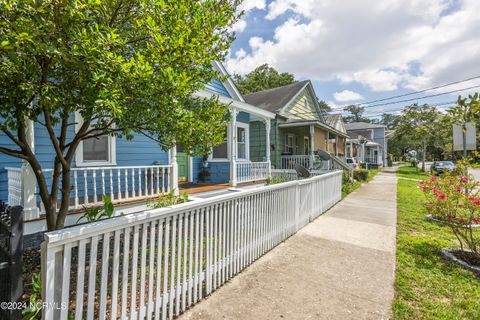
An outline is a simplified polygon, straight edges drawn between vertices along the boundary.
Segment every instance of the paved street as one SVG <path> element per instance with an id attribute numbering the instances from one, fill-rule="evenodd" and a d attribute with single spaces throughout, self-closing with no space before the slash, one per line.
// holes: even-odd
<path id="1" fill-rule="evenodd" d="M 338 204 L 328 212 L 308 225 L 286 241 L 260 259 L 228 283 L 180 317 L 181 320 L 192 319 L 389 319 L 394 291 L 393 285 L 394 280 L 396 220 L 396 177 L 393 169 L 387 168 L 370 183 L 365 185 Z"/>

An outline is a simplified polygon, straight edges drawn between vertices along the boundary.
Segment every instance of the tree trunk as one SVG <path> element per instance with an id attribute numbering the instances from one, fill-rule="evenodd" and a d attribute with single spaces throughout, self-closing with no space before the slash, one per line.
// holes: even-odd
<path id="1" fill-rule="evenodd" d="M 70 162 L 68 162 L 68 166 L 62 168 L 62 178 L 61 197 L 61 201 L 60 208 L 57 215 L 57 219 L 55 228 L 58 230 L 64 228 L 65 219 L 70 205 L 70 193 L 71 189 L 70 180 L 70 173 L 71 171 L 70 166 Z"/>

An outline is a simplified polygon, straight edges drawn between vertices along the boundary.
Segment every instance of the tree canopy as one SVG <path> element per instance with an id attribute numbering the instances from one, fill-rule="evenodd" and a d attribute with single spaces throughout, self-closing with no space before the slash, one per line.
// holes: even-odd
<path id="1" fill-rule="evenodd" d="M 193 154 L 202 154 L 223 140 L 226 124 L 226 108 L 218 103 L 217 98 L 205 99 L 191 98 L 194 93 L 219 76 L 211 64 L 214 60 L 223 60 L 234 37 L 230 29 L 239 17 L 237 6 L 241 0 L 169 0 L 161 1 L 139 0 L 83 1 L 73 0 L 58 1 L 53 0 L 0 0 L 0 118 L 0 129 L 13 143 L 14 147 L 0 146 L 0 152 L 26 160 L 32 167 L 37 179 L 40 195 L 45 206 L 49 230 L 63 227 L 70 191 L 69 175 L 71 162 L 80 141 L 107 134 L 132 137 L 133 133 L 144 134 L 159 142 L 164 150 L 179 142 Z M 31 120 L 47 131 L 54 151 L 53 159 L 54 167 L 52 187 L 48 189 L 41 165 L 26 139 L 26 119 Z M 80 126 L 72 116 L 76 113 L 82 116 L 83 122 Z M 69 127 L 79 125 L 73 137 L 68 135 Z M 58 214 L 56 208 L 58 197 L 62 199 Z"/>
<path id="2" fill-rule="evenodd" d="M 344 111 L 349 112 L 351 115 L 343 117 L 345 122 L 349 123 L 352 122 L 370 122 L 369 118 L 365 118 L 364 119 L 363 114 L 366 108 L 359 105 L 350 105 L 346 107 L 345 106 Z"/>
<path id="3" fill-rule="evenodd" d="M 247 94 L 265 90 L 283 86 L 294 83 L 295 81 L 294 75 L 286 72 L 280 73 L 272 67 L 267 64 L 263 64 L 255 69 L 244 76 L 236 74 L 234 76 L 234 81 L 237 87 L 242 94 Z"/>
<path id="4" fill-rule="evenodd" d="M 437 151 L 441 153 L 445 152 L 448 145 L 451 139 L 451 118 L 445 114 L 442 114 L 436 107 L 426 104 L 423 105 L 413 104 L 404 109 L 398 121 L 398 125 L 392 138 L 389 143 L 405 153 L 409 149 L 422 150 L 425 156 L 428 148 L 433 153 Z"/>

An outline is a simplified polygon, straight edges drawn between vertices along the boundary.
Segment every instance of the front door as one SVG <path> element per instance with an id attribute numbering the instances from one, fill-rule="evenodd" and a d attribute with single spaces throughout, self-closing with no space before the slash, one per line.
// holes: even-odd
<path id="1" fill-rule="evenodd" d="M 183 150 L 182 146 L 178 145 L 177 148 L 177 156 L 178 176 L 178 180 L 179 182 L 183 182 L 188 180 L 188 157 L 186 153 L 182 152 Z"/>

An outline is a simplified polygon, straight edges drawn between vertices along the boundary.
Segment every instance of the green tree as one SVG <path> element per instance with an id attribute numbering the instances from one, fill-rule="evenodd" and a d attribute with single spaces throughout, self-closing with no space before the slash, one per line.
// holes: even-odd
<path id="1" fill-rule="evenodd" d="M 234 80 L 237 87 L 242 94 L 247 94 L 265 90 L 283 86 L 286 85 L 291 84 L 295 82 L 294 75 L 286 72 L 280 73 L 272 67 L 267 64 L 263 64 L 244 76 L 236 74 L 234 76 Z"/>
<path id="2" fill-rule="evenodd" d="M 344 117 L 344 121 L 348 123 L 351 122 L 372 122 L 367 118 L 363 118 L 363 114 L 366 108 L 359 105 L 350 105 L 346 107 L 345 106 L 344 111 L 348 112 L 352 115 L 346 116 Z"/>
<path id="3" fill-rule="evenodd" d="M 433 106 L 426 104 L 422 105 L 414 104 L 404 109 L 396 127 L 394 136 L 391 140 L 395 147 L 404 150 L 408 150 L 413 149 L 422 151 L 422 170 L 425 170 L 425 164 L 427 148 L 445 147 L 446 143 L 451 136 L 451 131 L 448 125 L 449 118 L 442 114 Z M 405 145 L 395 145 L 396 142 L 401 142 Z"/>
<path id="4" fill-rule="evenodd" d="M 132 138 L 134 133 L 144 134 L 158 141 L 163 149 L 169 149 L 176 141 L 193 154 L 202 154 L 223 140 L 226 123 L 226 108 L 215 99 L 192 98 L 193 93 L 218 76 L 210 63 L 214 60 L 223 60 L 233 39 L 231 27 L 238 19 L 238 0 L 167 0 L 161 1 L 139 0 L 111 0 L 105 1 L 83 0 L 0 0 L 0 116 L 2 120 L 0 130 L 11 140 L 14 147 L 0 146 L 0 152 L 23 159 L 30 164 L 37 179 L 40 196 L 45 206 L 48 230 L 63 228 L 69 204 L 71 163 L 80 142 L 103 135 L 115 135 Z M 43 174 L 41 163 L 27 142 L 27 120 L 31 120 L 47 132 L 54 152 L 52 156 L 53 171 L 50 189 Z M 68 128 L 76 125 L 73 114 L 81 115 L 83 122 L 71 137 Z"/>
<path id="5" fill-rule="evenodd" d="M 384 125 L 385 125 L 388 130 L 392 130 L 395 129 L 398 124 L 400 119 L 400 115 L 391 114 L 387 113 L 383 113 L 381 118 L 377 123 Z"/>

